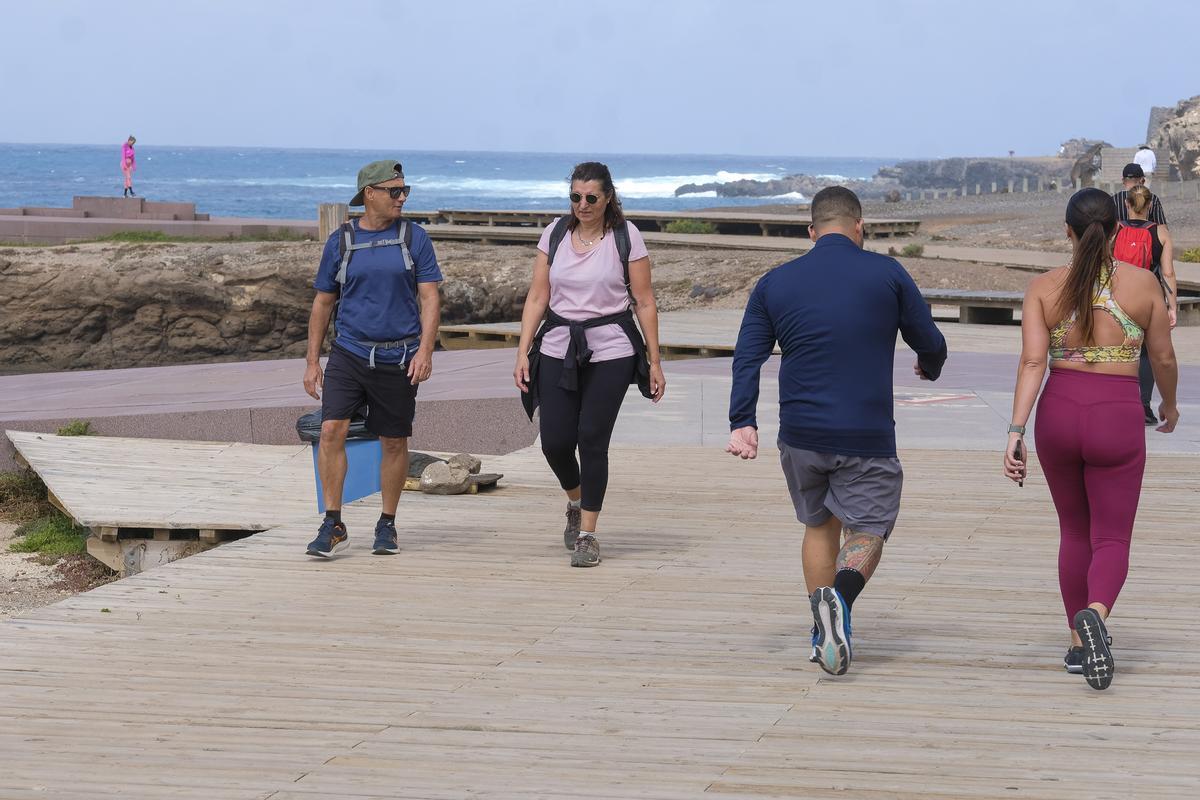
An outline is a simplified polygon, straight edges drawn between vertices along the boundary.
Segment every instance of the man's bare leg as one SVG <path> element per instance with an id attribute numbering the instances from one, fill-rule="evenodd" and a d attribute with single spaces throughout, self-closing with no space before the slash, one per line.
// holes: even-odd
<path id="1" fill-rule="evenodd" d="M 317 469 L 321 480 L 325 517 L 317 536 L 307 547 L 307 555 L 328 558 L 347 547 L 348 536 L 341 518 L 341 511 L 344 481 L 347 471 L 345 443 L 349 428 L 348 420 L 329 420 L 322 423 L 317 458 Z"/>
<path id="2" fill-rule="evenodd" d="M 819 588 L 832 585 L 836 573 L 842 527 L 842 523 L 836 516 L 831 516 L 829 520 L 819 525 L 806 525 L 802 548 L 802 565 L 807 590 L 810 595 Z"/>
<path id="3" fill-rule="evenodd" d="M 381 449 L 381 461 L 380 472 L 382 511 L 385 515 L 395 516 L 399 500 L 408 474 L 409 460 L 408 439 L 397 437 L 380 437 Z"/>
<path id="4" fill-rule="evenodd" d="M 845 540 L 836 557 L 836 572 L 831 583 L 813 591 L 810 597 L 815 629 L 812 658 L 827 672 L 834 675 L 843 675 L 849 667 L 852 659 L 850 636 L 850 611 L 854 601 L 880 562 L 884 541 L 883 536 L 847 530 Z"/>
<path id="5" fill-rule="evenodd" d="M 347 469 L 347 461 L 345 445 L 350 423 L 348 420 L 330 420 L 322 422 L 318 456 L 318 469 L 321 479 L 324 504 L 328 511 L 340 511 L 342 505 L 343 487 Z"/>

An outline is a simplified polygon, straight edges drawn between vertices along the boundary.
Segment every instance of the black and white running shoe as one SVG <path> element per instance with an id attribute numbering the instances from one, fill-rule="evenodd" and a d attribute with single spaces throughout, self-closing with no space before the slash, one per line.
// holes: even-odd
<path id="1" fill-rule="evenodd" d="M 1109 646 L 1111 642 L 1104 623 L 1099 614 L 1090 607 L 1078 611 L 1074 618 L 1075 629 L 1083 644 L 1082 673 L 1089 686 L 1097 690 L 1107 689 L 1111 683 L 1115 673 L 1115 663 Z"/>
<path id="2" fill-rule="evenodd" d="M 822 669 L 831 675 L 842 675 L 846 673 L 852 661 L 850 612 L 840 594 L 831 587 L 824 587 L 813 592 L 810 599 L 817 634 L 813 643 L 818 656 L 817 662 Z"/>
<path id="3" fill-rule="evenodd" d="M 1067 652 L 1064 658 L 1064 667 L 1067 672 L 1071 674 L 1082 674 L 1083 670 L 1083 658 L 1084 648 L 1080 646 L 1072 646 Z"/>

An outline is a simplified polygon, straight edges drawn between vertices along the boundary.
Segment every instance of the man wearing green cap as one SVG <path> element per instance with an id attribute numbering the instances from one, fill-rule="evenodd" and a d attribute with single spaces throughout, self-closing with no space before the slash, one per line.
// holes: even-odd
<path id="1" fill-rule="evenodd" d="M 383 512 L 377 524 L 372 552 L 383 556 L 399 551 L 394 517 L 408 470 L 408 440 L 412 432 L 417 385 L 430 377 L 440 315 L 439 283 L 442 277 L 430 239 L 422 228 L 401 218 L 408 191 L 401 164 L 392 159 L 369 163 L 358 172 L 357 192 L 349 205 L 366 207 L 363 216 L 333 232 L 326 244 L 314 284 L 316 291 L 309 322 L 305 391 L 322 402 L 322 422 L 318 461 L 326 513 L 315 540 L 308 545 L 307 554 L 327 558 L 347 547 L 349 537 L 341 516 L 343 485 L 347 469 L 345 443 L 352 415 L 366 407 L 366 428 L 379 437 L 382 453 L 380 476 Z M 333 314 L 336 335 L 323 373 L 318 358 Z"/>

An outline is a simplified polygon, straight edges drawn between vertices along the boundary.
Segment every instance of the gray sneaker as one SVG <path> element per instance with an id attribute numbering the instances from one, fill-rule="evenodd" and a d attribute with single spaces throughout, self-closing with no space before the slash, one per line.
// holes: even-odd
<path id="1" fill-rule="evenodd" d="M 566 512 L 567 524 L 564 530 L 564 544 L 567 550 L 571 551 L 575 551 L 575 544 L 580 531 L 581 521 L 581 509 L 570 505 L 569 504 Z"/>
<path id="2" fill-rule="evenodd" d="M 571 567 L 593 567 L 599 564 L 601 560 L 598 543 L 594 535 L 590 534 L 585 534 L 577 537 L 571 558 Z"/>

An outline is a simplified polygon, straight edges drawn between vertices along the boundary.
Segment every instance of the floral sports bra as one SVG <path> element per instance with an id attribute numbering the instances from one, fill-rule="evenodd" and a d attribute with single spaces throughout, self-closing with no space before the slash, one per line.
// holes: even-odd
<path id="1" fill-rule="evenodd" d="M 1112 271 L 1106 268 L 1101 273 L 1098 289 L 1092 307 L 1106 311 L 1121 326 L 1124 333 L 1124 343 L 1120 345 L 1068 347 L 1065 342 L 1076 321 L 1075 312 L 1062 320 L 1050 333 L 1049 357 L 1051 361 L 1065 361 L 1081 363 L 1135 363 L 1139 361 L 1144 332 L 1117 303 L 1112 295 Z"/>

